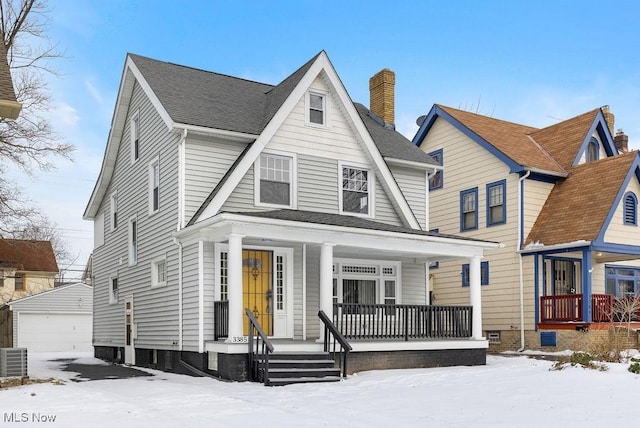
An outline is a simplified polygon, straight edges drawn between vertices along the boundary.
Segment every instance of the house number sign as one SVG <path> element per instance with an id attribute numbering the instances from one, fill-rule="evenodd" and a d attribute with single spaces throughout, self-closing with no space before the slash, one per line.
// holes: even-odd
<path id="1" fill-rule="evenodd" d="M 244 344 L 248 343 L 248 336 L 232 336 L 231 339 L 231 343 L 244 343 Z"/>

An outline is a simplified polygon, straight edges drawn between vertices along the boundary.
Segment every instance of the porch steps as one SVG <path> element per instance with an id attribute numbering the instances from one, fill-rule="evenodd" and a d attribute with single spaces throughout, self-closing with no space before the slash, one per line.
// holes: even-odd
<path id="1" fill-rule="evenodd" d="M 328 353 L 320 352 L 290 353 L 280 353 L 276 352 L 270 356 L 267 377 L 269 386 L 278 386 L 299 383 L 335 382 L 340 380 L 340 369 L 335 367 L 335 362 L 330 358 Z"/>

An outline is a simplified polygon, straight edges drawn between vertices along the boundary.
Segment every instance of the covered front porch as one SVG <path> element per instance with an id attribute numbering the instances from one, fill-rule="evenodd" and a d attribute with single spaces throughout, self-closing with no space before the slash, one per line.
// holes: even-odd
<path id="1" fill-rule="evenodd" d="M 598 323 L 636 322 L 640 319 L 640 308 L 637 297 L 640 290 L 640 254 L 636 254 L 635 248 L 627 246 L 599 245 L 580 242 L 576 244 L 542 249 L 531 249 L 523 253 L 534 256 L 535 323 L 537 328 L 542 329 L 569 328 L 588 329 L 591 324 Z"/>
<path id="2" fill-rule="evenodd" d="M 211 289 L 213 296 L 210 306 L 202 305 L 202 348 L 220 361 L 231 355 L 249 354 L 248 343 L 257 335 L 250 333 L 252 317 L 276 351 L 286 345 L 287 352 L 303 352 L 326 341 L 328 324 L 352 346 L 351 358 L 362 363 L 349 365 L 357 369 L 402 367 L 407 363 L 418 366 L 483 363 L 487 345 L 482 329 L 480 289 L 480 266 L 484 250 L 499 247 L 496 243 L 465 239 L 383 224 L 364 219 L 334 215 L 291 211 L 270 212 L 234 214 L 222 213 L 191 228 L 178 238 L 186 245 L 213 248 L 214 260 L 211 273 L 203 261 L 203 286 Z M 433 259 L 460 259 L 469 264 L 469 304 L 460 306 L 431 306 L 427 264 Z M 320 312 L 326 316 L 326 322 L 321 319 Z"/>

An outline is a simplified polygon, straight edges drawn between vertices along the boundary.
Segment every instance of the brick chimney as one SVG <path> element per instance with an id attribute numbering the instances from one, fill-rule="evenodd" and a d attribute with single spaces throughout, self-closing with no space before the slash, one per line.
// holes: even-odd
<path id="1" fill-rule="evenodd" d="M 386 125 L 394 127 L 395 121 L 394 107 L 395 101 L 395 73 L 387 68 L 385 68 L 370 78 L 369 82 L 370 96 L 370 110 L 384 121 Z"/>
<path id="2" fill-rule="evenodd" d="M 614 143 L 619 153 L 624 153 L 628 152 L 628 136 L 624 133 L 622 129 L 618 129 L 618 130 L 614 138 Z"/>
<path id="3" fill-rule="evenodd" d="M 608 126 L 611 135 L 614 135 L 614 130 L 615 118 L 614 114 L 610 111 L 609 105 L 605 105 L 601 107 L 603 114 Z"/>

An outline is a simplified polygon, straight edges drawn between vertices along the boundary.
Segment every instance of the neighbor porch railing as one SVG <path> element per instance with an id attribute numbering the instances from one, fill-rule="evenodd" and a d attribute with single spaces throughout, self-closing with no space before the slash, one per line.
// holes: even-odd
<path id="1" fill-rule="evenodd" d="M 334 303 L 333 322 L 342 335 L 348 339 L 399 339 L 407 341 L 413 339 L 467 338 L 472 336 L 472 306 L 398 305 Z"/>
<path id="2" fill-rule="evenodd" d="M 221 338 L 228 338 L 229 318 L 229 301 L 214 301 L 214 340 L 218 340 Z"/>
<path id="3" fill-rule="evenodd" d="M 583 294 L 572 294 L 567 295 L 542 296 L 540 300 L 541 322 L 579 322 L 584 320 L 583 315 Z M 594 294 L 591 296 L 592 318 L 592 322 L 606 322 L 611 320 L 611 315 L 614 299 L 613 295 L 603 294 Z"/>

